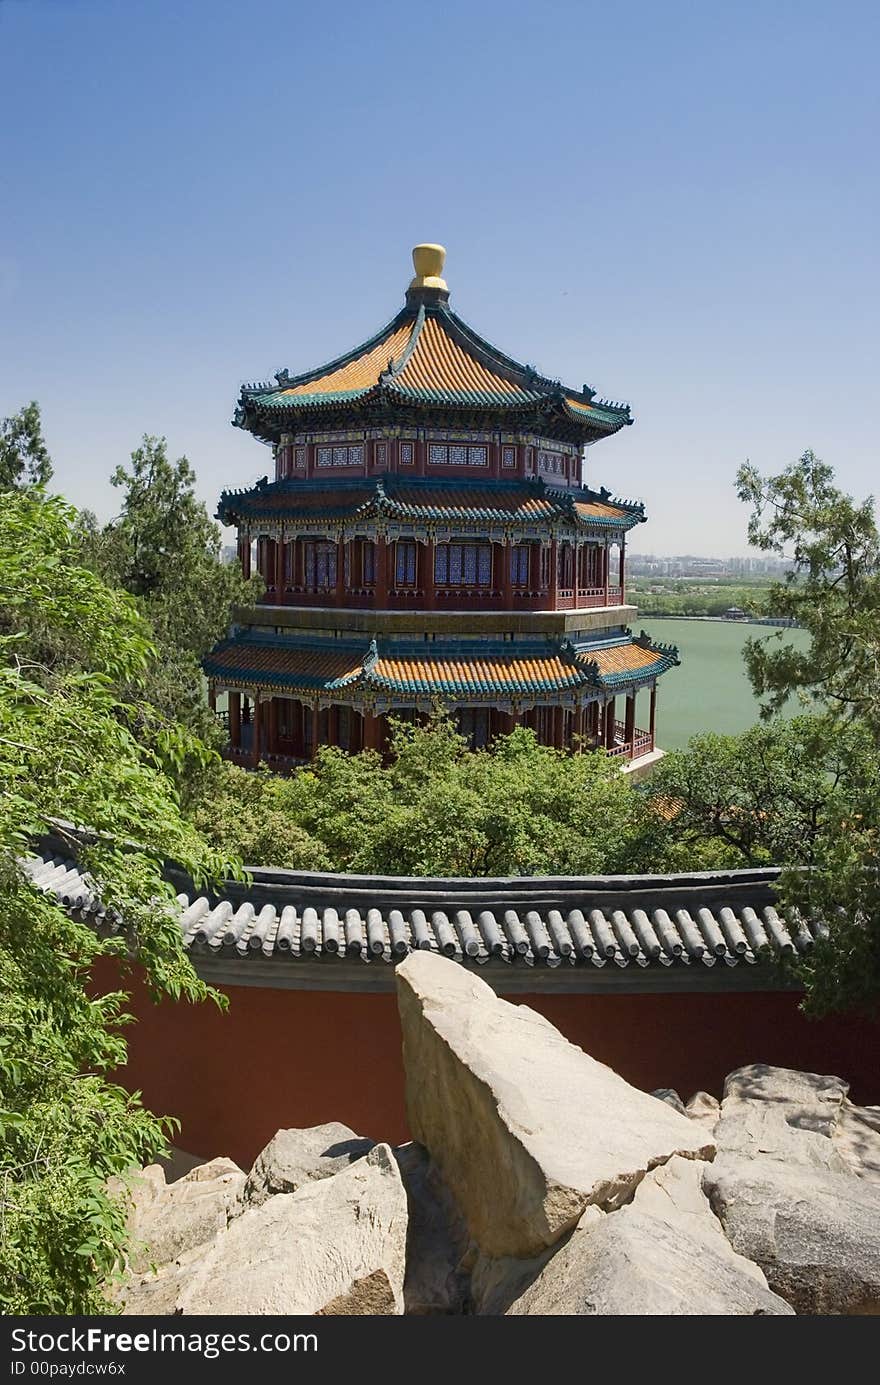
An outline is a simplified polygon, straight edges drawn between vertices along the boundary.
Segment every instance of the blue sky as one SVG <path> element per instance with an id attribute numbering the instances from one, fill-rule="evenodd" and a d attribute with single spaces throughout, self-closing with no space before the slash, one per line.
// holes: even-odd
<path id="1" fill-rule="evenodd" d="M 173 455 L 188 454 L 212 510 L 221 487 L 246 485 L 269 470 L 268 452 L 229 424 L 240 383 L 315 365 L 369 335 L 398 310 L 410 273 L 409 248 L 420 239 L 444 242 L 453 305 L 480 333 L 549 374 L 633 403 L 636 425 L 589 451 L 590 481 L 646 500 L 650 521 L 633 536 L 637 552 L 745 553 L 745 513 L 733 494 L 733 472 L 744 458 L 776 470 L 811 445 L 855 494 L 877 487 L 876 382 L 878 371 L 878 5 L 871 3 L 521 3 L 365 4 L 232 3 L 228 0 L 0 0 L 0 416 L 34 396 L 41 402 L 59 490 L 108 517 L 119 499 L 106 479 L 146 432 L 166 435 Z"/>

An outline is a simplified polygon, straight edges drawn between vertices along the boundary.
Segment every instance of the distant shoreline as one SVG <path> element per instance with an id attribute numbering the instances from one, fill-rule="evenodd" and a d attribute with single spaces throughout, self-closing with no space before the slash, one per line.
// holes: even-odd
<path id="1" fill-rule="evenodd" d="M 676 613 L 644 612 L 639 608 L 639 617 L 647 620 L 666 619 L 686 621 L 719 623 L 732 626 L 747 625 L 769 626 L 779 628 L 801 628 L 798 623 L 787 618 L 757 617 L 729 618 L 723 616 L 701 615 L 685 615 Z"/>

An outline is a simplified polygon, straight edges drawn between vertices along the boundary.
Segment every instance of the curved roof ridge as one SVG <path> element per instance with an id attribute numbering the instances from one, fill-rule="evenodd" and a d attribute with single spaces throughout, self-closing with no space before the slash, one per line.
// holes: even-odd
<path id="1" fill-rule="evenodd" d="M 396 362 L 389 363 L 389 369 L 379 377 L 381 382 L 385 379 L 393 379 L 404 371 L 419 342 L 426 318 L 425 305 L 420 304 L 408 342 L 406 346 Z"/>
<path id="2" fill-rule="evenodd" d="M 272 392 L 276 389 L 286 390 L 310 383 L 327 375 L 332 374 L 361 357 L 373 351 L 388 337 L 408 319 L 415 320 L 411 309 L 404 307 L 381 328 L 365 341 L 325 363 L 314 368 L 292 376 L 286 368 L 276 373 L 275 378 L 276 384 L 266 383 L 265 388 L 267 392 Z M 247 391 L 259 392 L 263 389 L 262 385 L 244 386 Z"/>
<path id="3" fill-rule="evenodd" d="M 436 311 L 436 316 L 444 318 L 449 325 L 450 333 L 460 346 L 478 359 L 483 358 L 480 362 L 498 373 L 503 369 L 518 377 L 510 382 L 525 388 L 563 389 L 560 383 L 544 376 L 533 367 L 510 356 L 481 335 L 446 305 L 441 305 Z"/>

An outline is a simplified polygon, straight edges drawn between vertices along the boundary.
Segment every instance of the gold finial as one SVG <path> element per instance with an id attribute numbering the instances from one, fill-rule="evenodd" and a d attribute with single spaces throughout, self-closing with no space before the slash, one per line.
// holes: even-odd
<path id="1" fill-rule="evenodd" d="M 416 273 L 409 286 L 410 289 L 428 288 L 446 291 L 448 286 L 441 276 L 446 256 L 446 249 L 439 244 L 423 243 L 413 248 L 412 255 L 413 263 Z"/>

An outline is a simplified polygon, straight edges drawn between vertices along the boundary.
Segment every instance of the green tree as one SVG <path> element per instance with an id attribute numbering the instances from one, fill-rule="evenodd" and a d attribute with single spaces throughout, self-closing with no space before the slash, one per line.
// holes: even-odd
<path id="1" fill-rule="evenodd" d="M 793 619 L 810 634 L 810 646 L 805 649 L 786 644 L 781 632 L 774 638 L 748 641 L 745 654 L 749 675 L 757 695 L 764 698 L 768 715 L 779 709 L 793 692 L 847 716 L 863 716 L 880 737 L 880 544 L 872 497 L 858 503 L 835 485 L 833 469 L 809 451 L 777 476 L 764 477 L 751 465 L 743 466 L 736 475 L 739 498 L 753 507 L 747 532 L 752 546 L 789 558 L 793 565 L 784 582 L 772 585 L 767 604 L 774 614 Z"/>
<path id="2" fill-rule="evenodd" d="M 875 1014 L 880 1004 L 880 715 L 880 545 L 872 498 L 858 502 L 835 486 L 833 470 L 809 451 L 778 475 L 765 478 L 747 464 L 736 477 L 740 498 L 752 506 L 748 536 L 755 546 L 790 557 L 795 567 L 786 582 L 770 590 L 773 609 L 797 621 L 810 634 L 810 649 L 802 650 L 770 641 L 749 641 L 745 655 L 752 684 L 769 715 L 793 692 L 824 711 L 822 722 L 825 757 L 835 754 L 841 741 L 846 760 L 840 776 L 841 792 L 833 797 L 823 828 L 813 845 L 811 870 L 784 872 L 780 891 L 787 906 L 827 920 L 831 930 L 828 942 L 816 947 L 800 970 L 807 988 L 807 1007 L 816 1013 L 851 1008 Z"/>
<path id="3" fill-rule="evenodd" d="M 202 738 L 217 745 L 220 738 L 216 719 L 208 712 L 200 661 L 209 648 L 227 632 L 232 605 L 253 603 L 260 591 L 260 579 L 244 580 L 238 566 L 221 562 L 221 532 L 195 494 L 195 475 L 186 457 L 170 461 L 165 439 L 145 436 L 140 447 L 131 454 L 131 466 L 117 468 L 111 482 L 124 493 L 120 515 L 101 529 L 90 514 L 81 518 L 80 535 L 84 557 L 108 582 L 130 593 L 151 625 L 156 652 L 147 672 L 146 693 L 150 705 L 163 716 L 182 722 Z"/>
<path id="4" fill-rule="evenodd" d="M 35 484 L 45 486 L 52 477 L 53 470 L 49 454 L 42 433 L 40 410 L 36 401 L 31 401 L 15 414 L 0 421 L 0 491 Z"/>
<path id="5" fill-rule="evenodd" d="M 663 815 L 669 835 L 689 852 L 696 848 L 704 860 L 712 844 L 718 849 L 713 865 L 731 867 L 815 864 L 824 849 L 825 838 L 841 811 L 847 811 L 853 767 L 864 763 L 871 745 L 860 722 L 837 729 L 824 717 L 805 715 L 788 720 L 780 718 L 759 724 L 738 735 L 704 734 L 691 739 L 686 750 L 669 752 L 655 770 L 646 789 L 650 801 L 669 810 Z"/>
<path id="6" fill-rule="evenodd" d="M 119 699 L 118 686 L 137 687 L 154 654 L 147 625 L 128 595 L 112 588 L 79 562 L 73 511 L 64 502 L 31 490 L 0 493 L 0 945 L 0 1310 L 9 1313 L 82 1313 L 106 1311 L 102 1289 L 125 1243 L 124 1214 L 106 1190 L 107 1179 L 162 1152 L 169 1124 L 149 1114 L 138 1100 L 107 1079 L 124 1060 L 125 993 L 91 996 L 86 988 L 96 959 L 112 954 L 123 968 L 131 947 L 155 992 L 197 1001 L 208 995 L 183 950 L 171 890 L 162 880 L 162 860 L 171 855 L 201 882 L 233 868 L 206 844 L 181 814 L 174 767 L 190 756 L 207 765 L 212 756 L 181 728 L 167 723 L 148 748 L 131 733 L 139 709 Z M 107 906 L 126 920 L 126 935 L 102 938 L 33 886 L 19 864 L 34 836 L 57 818 L 92 830 L 82 863 Z"/>
<path id="7" fill-rule="evenodd" d="M 606 756 L 592 753 L 571 757 L 539 744 L 531 731 L 520 728 L 482 751 L 470 752 L 449 716 L 437 711 L 424 725 L 393 721 L 390 752 L 385 762 L 375 751 L 351 755 L 330 747 L 320 748 L 312 764 L 285 779 L 223 767 L 207 772 L 192 799 L 193 822 L 219 847 L 253 861 L 294 867 L 397 874 L 480 875 L 609 872 L 639 869 L 642 861 L 675 860 L 674 847 L 659 830 L 656 813 Z"/>

